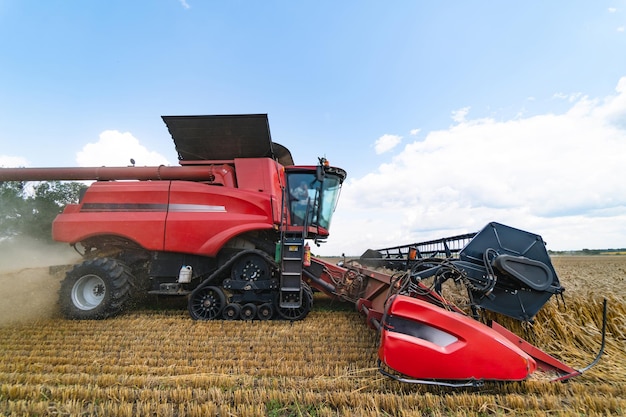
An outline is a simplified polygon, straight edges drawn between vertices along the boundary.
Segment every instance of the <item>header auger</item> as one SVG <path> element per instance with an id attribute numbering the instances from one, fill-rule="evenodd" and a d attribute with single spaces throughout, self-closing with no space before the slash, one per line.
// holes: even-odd
<path id="1" fill-rule="evenodd" d="M 63 180 L 93 180 L 77 204 L 67 205 L 53 223 L 53 239 L 74 246 L 84 259 L 67 272 L 58 295 L 61 311 L 68 319 L 102 319 L 121 313 L 134 298 L 147 294 L 186 297 L 190 316 L 197 320 L 305 319 L 312 306 L 314 289 L 335 299 L 352 303 L 365 317 L 367 325 L 380 332 L 379 360 L 381 373 L 401 381 L 452 386 L 476 385 L 486 380 L 524 380 L 537 369 L 555 372 L 562 381 L 582 373 L 555 359 L 494 322 L 487 325 L 479 321 L 484 310 L 530 322 L 551 297 L 564 293 L 541 236 L 492 222 L 480 232 L 414 244 L 367 251 L 360 259 L 336 265 L 311 257 L 307 240 L 322 242 L 329 236 L 330 223 L 346 173 L 321 157 L 316 165 L 295 166 L 289 150 L 271 140 L 267 115 L 214 116 L 163 116 L 178 153 L 180 167 L 0 168 L 0 181 Z M 452 283 L 465 289 L 465 301 L 458 305 L 444 296 L 443 288 Z"/>

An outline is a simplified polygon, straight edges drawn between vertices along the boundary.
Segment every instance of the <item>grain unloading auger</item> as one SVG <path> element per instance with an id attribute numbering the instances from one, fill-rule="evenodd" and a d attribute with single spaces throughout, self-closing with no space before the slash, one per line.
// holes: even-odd
<path id="1" fill-rule="evenodd" d="M 336 265 L 314 258 L 304 272 L 310 285 L 338 299 L 355 302 L 358 310 L 366 317 L 367 324 L 380 332 L 379 358 L 380 370 L 385 375 L 404 382 L 453 386 L 473 386 L 488 380 L 513 381 L 525 379 L 538 369 L 556 374 L 555 380 L 563 381 L 583 373 L 598 361 L 603 351 L 606 319 L 606 303 L 604 307 L 604 321 L 600 351 L 590 366 L 577 370 L 542 351 L 494 321 L 484 324 L 478 320 L 481 308 L 524 321 L 532 321 L 535 315 L 552 296 L 561 295 L 563 291 L 541 237 L 537 235 L 497 223 L 490 223 L 479 233 L 378 250 L 369 250 L 357 261 Z M 442 287 L 449 281 L 466 287 L 468 313 L 443 296 Z M 380 267 L 397 271 L 391 274 L 381 272 Z"/>

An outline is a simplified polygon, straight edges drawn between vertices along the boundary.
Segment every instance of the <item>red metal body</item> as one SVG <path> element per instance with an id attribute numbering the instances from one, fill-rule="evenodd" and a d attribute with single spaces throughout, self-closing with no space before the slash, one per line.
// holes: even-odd
<path id="1" fill-rule="evenodd" d="M 405 375 L 419 379 L 462 380 L 523 380 L 536 370 L 537 366 L 533 358 L 499 333 L 487 326 L 462 314 L 451 312 L 419 299 L 400 295 L 396 295 L 391 299 L 382 324 L 379 358 L 389 367 Z"/>
<path id="2" fill-rule="evenodd" d="M 557 359 L 539 349 L 502 326 L 496 322 L 492 321 L 490 324 L 491 328 L 506 338 L 520 349 L 532 356 L 535 360 L 539 369 L 548 372 L 555 372 L 562 376 L 574 376 L 582 374 L 582 373 L 575 369 L 568 366 Z"/>
<path id="3" fill-rule="evenodd" d="M 301 234 L 305 231 L 303 225 L 292 224 L 289 209 L 283 213 L 283 190 L 286 186 L 288 173 L 315 172 L 315 166 L 299 166 L 285 167 L 270 158 L 248 158 L 220 161 L 214 165 L 205 160 L 205 165 L 187 165 L 176 167 L 115 167 L 39 168 L 0 168 L 0 180 L 98 180 L 87 189 L 80 203 L 67 206 L 53 224 L 53 239 L 60 242 L 76 243 L 97 236 L 107 235 L 126 239 L 148 250 L 186 253 L 214 257 L 227 242 L 237 236 L 252 231 L 281 229 Z M 309 225 L 305 232 L 312 238 L 324 238 L 328 236 L 328 229 L 320 225 Z M 130 179 L 141 181 L 116 181 Z"/>
<path id="4" fill-rule="evenodd" d="M 148 250 L 187 253 L 214 257 L 224 245 L 235 236 L 252 231 L 278 229 L 281 221 L 281 184 L 285 183 L 285 168 L 271 159 L 234 160 L 234 169 L 219 168 L 225 175 L 218 177 L 227 180 L 218 182 L 166 180 L 154 181 L 101 181 L 90 185 L 79 204 L 69 206 L 58 216 L 53 225 L 53 238 L 58 241 L 71 243 L 80 242 L 95 236 L 111 235 L 129 240 Z M 205 179 L 217 171 L 208 166 L 204 166 Z M 186 168 L 197 171 L 198 166 L 180 168 L 178 172 L 184 174 Z M 128 176 L 132 168 L 118 168 Z M 234 188 L 235 179 L 238 187 Z M 237 176 L 232 175 L 236 170 Z"/>

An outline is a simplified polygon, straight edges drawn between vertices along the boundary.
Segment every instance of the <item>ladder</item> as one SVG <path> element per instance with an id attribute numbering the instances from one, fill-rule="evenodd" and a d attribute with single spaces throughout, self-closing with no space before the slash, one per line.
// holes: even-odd
<path id="1" fill-rule="evenodd" d="M 303 266 L 304 244 L 304 238 L 300 236 L 284 236 L 282 244 L 281 259 L 280 295 L 279 304 L 280 308 L 299 308 L 302 304 L 302 283 L 301 279 Z"/>

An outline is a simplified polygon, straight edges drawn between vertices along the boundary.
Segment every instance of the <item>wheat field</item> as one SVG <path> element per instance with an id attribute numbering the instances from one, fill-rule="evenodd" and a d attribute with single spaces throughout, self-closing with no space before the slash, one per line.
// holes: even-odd
<path id="1" fill-rule="evenodd" d="M 304 321 L 290 323 L 286 321 L 224 321 L 198 322 L 190 319 L 183 304 L 162 303 L 133 310 L 118 317 L 102 321 L 70 321 L 59 318 L 55 305 L 59 277 L 47 276 L 45 267 L 0 272 L 3 298 L 0 306 L 0 413 L 5 416 L 395 416 L 475 416 L 504 415 L 561 416 L 626 415 L 626 308 L 623 285 L 626 274 L 626 256 L 598 256 L 594 257 L 554 257 L 553 262 L 565 289 L 565 306 L 553 298 L 539 314 L 533 327 L 500 318 L 499 322 L 575 368 L 587 366 L 599 348 L 603 297 L 609 298 L 609 317 L 606 352 L 597 366 L 567 383 L 549 382 L 549 375 L 537 373 L 528 381 L 511 383 L 489 383 L 477 388 L 456 389 L 406 384 L 387 379 L 377 371 L 377 335 L 349 305 L 331 302 L 321 294 L 316 294 L 314 309 Z"/>

